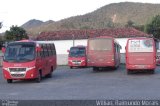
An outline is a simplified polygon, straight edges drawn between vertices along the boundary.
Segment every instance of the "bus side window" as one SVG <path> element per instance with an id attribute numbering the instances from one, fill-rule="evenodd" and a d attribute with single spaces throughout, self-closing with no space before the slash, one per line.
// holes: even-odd
<path id="1" fill-rule="evenodd" d="M 47 52 L 46 50 L 47 54 L 47 57 L 50 56 L 50 52 L 49 54 L 50 50 L 49 44 L 46 44 Z"/>
<path id="2" fill-rule="evenodd" d="M 55 47 L 54 44 L 51 44 L 51 47 L 52 55 L 56 55 Z"/>
<path id="3" fill-rule="evenodd" d="M 49 44 L 49 56 L 52 56 L 52 51 L 51 44 Z"/>
<path id="4" fill-rule="evenodd" d="M 42 57 L 46 57 L 44 55 L 44 48 L 42 44 L 41 47 L 42 48 L 40 52 L 40 56 Z"/>
<path id="5" fill-rule="evenodd" d="M 45 44 L 45 57 L 48 57 L 49 55 L 49 48 L 48 44 Z"/>
<path id="6" fill-rule="evenodd" d="M 56 55 L 56 51 L 54 43 L 53 46 L 53 51 L 54 53 L 52 54 Z"/>
<path id="7" fill-rule="evenodd" d="M 120 54 L 120 46 L 118 46 L 118 51 Z"/>
<path id="8" fill-rule="evenodd" d="M 47 49 L 46 44 L 43 45 L 44 49 L 44 57 L 47 57 Z"/>
<path id="9" fill-rule="evenodd" d="M 35 57 L 41 57 L 39 50 L 37 53 L 36 51 L 36 55 L 38 56 Z"/>

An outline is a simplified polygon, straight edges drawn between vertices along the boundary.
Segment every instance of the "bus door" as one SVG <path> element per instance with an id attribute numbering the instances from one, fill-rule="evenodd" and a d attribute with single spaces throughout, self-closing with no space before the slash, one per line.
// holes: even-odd
<path id="1" fill-rule="evenodd" d="M 43 52 L 42 64 L 43 68 L 42 71 L 42 75 L 45 75 L 49 72 L 47 72 L 49 69 L 48 64 L 49 66 L 48 59 L 48 52 L 46 44 L 42 44 Z"/>

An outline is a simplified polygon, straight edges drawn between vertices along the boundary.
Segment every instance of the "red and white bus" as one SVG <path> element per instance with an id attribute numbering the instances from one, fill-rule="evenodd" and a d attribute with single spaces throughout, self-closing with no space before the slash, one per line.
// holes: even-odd
<path id="1" fill-rule="evenodd" d="M 57 65 L 56 60 L 56 52 L 54 43 L 39 43 L 35 41 L 25 40 L 21 40 L 23 41 L 19 41 L 8 43 L 4 50 L 4 47 L 3 50 L 4 54 L 3 63 L 3 75 L 5 79 L 6 79 L 8 83 L 12 83 L 13 80 L 19 80 L 32 79 L 36 79 L 37 82 L 40 82 L 42 77 L 46 76 L 51 77 L 52 73 L 56 68 Z"/>
<path id="2" fill-rule="evenodd" d="M 156 52 L 155 43 L 153 38 L 132 38 L 128 39 L 126 46 L 126 65 L 127 73 L 129 74 L 133 72 L 134 71 L 148 70 L 149 72 L 154 73 L 154 69 L 156 68 Z"/>
<path id="3" fill-rule="evenodd" d="M 120 52 L 121 46 L 116 42 L 114 38 L 106 36 L 104 36 L 100 37 L 92 38 L 88 39 L 87 54 L 87 61 L 88 66 L 93 67 L 93 70 L 99 70 L 99 68 L 108 67 L 113 67 L 115 70 L 120 64 Z"/>
<path id="4" fill-rule="evenodd" d="M 73 46 L 75 47 L 71 47 L 69 51 L 68 60 L 68 65 L 70 68 L 77 67 L 86 67 L 87 66 L 86 51 L 86 47 L 84 46 Z"/>

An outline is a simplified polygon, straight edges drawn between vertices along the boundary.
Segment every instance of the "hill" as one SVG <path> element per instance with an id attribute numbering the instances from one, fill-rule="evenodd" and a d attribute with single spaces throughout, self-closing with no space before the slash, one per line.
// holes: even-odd
<path id="1" fill-rule="evenodd" d="M 27 29 L 39 26 L 45 22 L 39 20 L 33 19 L 32 19 L 22 25 L 21 27 L 25 29 Z"/>
<path id="2" fill-rule="evenodd" d="M 124 2 L 120 2 L 122 3 L 115 3 L 104 6 L 90 13 L 85 14 L 64 19 L 56 22 L 52 21 L 47 23 L 45 22 L 39 25 L 33 26 L 35 27 L 25 27 L 25 29 L 29 32 L 33 34 L 37 34 L 40 32 L 46 31 L 65 30 L 84 29 L 98 29 L 112 27 L 116 27 L 116 28 L 120 27 L 124 27 L 130 19 L 134 24 L 139 25 L 143 25 L 147 23 L 153 16 L 160 14 L 160 4 L 156 4 L 140 3 Z"/>

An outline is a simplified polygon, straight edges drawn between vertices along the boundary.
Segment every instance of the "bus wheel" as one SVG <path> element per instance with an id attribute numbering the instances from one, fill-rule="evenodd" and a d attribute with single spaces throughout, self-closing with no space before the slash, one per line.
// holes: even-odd
<path id="1" fill-rule="evenodd" d="M 112 67 L 113 70 L 117 70 L 118 66 L 114 66 L 116 67 Z"/>
<path id="2" fill-rule="evenodd" d="M 7 83 L 12 83 L 14 81 L 11 79 L 7 79 Z"/>
<path id="3" fill-rule="evenodd" d="M 127 68 L 127 73 L 128 75 L 133 73 L 128 69 Z"/>
<path id="4" fill-rule="evenodd" d="M 70 70 L 71 69 L 74 67 L 70 66 Z"/>
<path id="5" fill-rule="evenodd" d="M 100 69 L 97 67 L 93 67 L 93 71 L 98 71 Z"/>
<path id="6" fill-rule="evenodd" d="M 50 73 L 45 77 L 50 78 L 52 77 L 53 68 L 51 66 Z"/>
<path id="7" fill-rule="evenodd" d="M 36 82 L 39 83 L 40 83 L 40 82 L 42 78 L 41 70 L 40 72 L 39 70 L 38 77 L 36 78 Z"/>
<path id="8" fill-rule="evenodd" d="M 154 74 L 156 72 L 154 70 L 150 70 L 149 72 L 150 74 Z"/>

